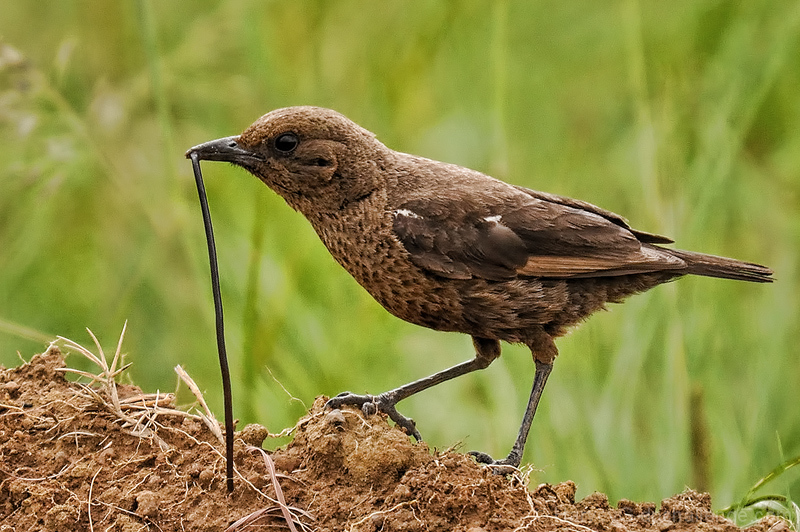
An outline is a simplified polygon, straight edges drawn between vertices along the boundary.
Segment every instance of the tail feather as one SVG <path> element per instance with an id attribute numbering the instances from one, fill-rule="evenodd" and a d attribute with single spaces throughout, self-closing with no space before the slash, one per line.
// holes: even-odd
<path id="1" fill-rule="evenodd" d="M 670 253 L 686 262 L 687 266 L 685 273 L 689 274 L 712 277 L 753 282 L 773 282 L 773 271 L 768 267 L 761 265 L 728 258 L 682 250 L 675 250 L 669 249 Z"/>

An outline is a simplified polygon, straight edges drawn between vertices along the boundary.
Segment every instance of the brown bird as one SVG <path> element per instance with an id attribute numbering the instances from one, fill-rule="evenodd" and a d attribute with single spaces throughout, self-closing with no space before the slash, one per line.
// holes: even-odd
<path id="1" fill-rule="evenodd" d="M 500 341 L 525 344 L 531 350 L 536 368 L 531 394 L 516 441 L 505 459 L 495 460 L 483 453 L 474 453 L 479 462 L 500 466 L 519 466 L 533 417 L 557 352 L 554 340 L 609 302 L 620 302 L 626 297 L 687 274 L 769 283 L 773 272 L 765 266 L 715 256 L 661 247 L 672 239 L 632 229 L 622 217 L 585 202 L 511 185 L 473 170 L 391 150 L 376 139 L 375 135 L 333 110 L 306 106 L 278 109 L 261 117 L 240 135 L 215 140 L 191 148 L 186 154 L 196 153 L 200 159 L 230 162 L 251 172 L 307 218 L 333 257 L 390 313 L 412 323 L 437 330 L 467 333 L 473 338 L 475 358 L 379 395 L 358 395 L 347 392 L 330 399 L 327 406 L 359 405 L 366 414 L 381 410 L 417 440 L 422 440 L 413 420 L 398 413 L 395 403 L 437 384 L 487 366 L 501 354 Z"/>

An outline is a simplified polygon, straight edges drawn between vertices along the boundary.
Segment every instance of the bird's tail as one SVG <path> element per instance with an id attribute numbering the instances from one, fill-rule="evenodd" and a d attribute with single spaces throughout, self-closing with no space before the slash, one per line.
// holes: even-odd
<path id="1" fill-rule="evenodd" d="M 762 265 L 711 255 L 681 250 L 675 250 L 669 249 L 670 253 L 686 262 L 687 266 L 685 273 L 689 274 L 737 280 L 755 282 L 772 282 L 773 271 L 769 268 Z"/>

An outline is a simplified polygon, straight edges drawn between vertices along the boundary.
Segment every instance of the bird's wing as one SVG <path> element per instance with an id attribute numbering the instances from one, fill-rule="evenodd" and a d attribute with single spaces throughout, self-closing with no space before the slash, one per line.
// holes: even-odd
<path id="1" fill-rule="evenodd" d="M 646 242 L 669 242 L 665 237 L 633 231 L 622 218 L 592 205 L 564 198 L 518 189 L 517 193 L 501 200 L 478 198 L 464 194 L 452 199 L 445 197 L 419 198 L 406 202 L 394 211 L 393 227 L 395 234 L 417 266 L 445 277 L 461 279 L 476 277 L 492 280 L 506 280 L 518 277 L 545 277 L 552 278 L 593 277 L 678 269 L 685 267 L 685 262 L 665 250 L 651 245 Z"/>
<path id="2" fill-rule="evenodd" d="M 590 212 L 600 215 L 615 224 L 627 229 L 635 235 L 640 242 L 646 243 L 669 244 L 673 243 L 673 240 L 664 236 L 633 229 L 629 226 L 627 220 L 615 213 L 606 210 L 587 202 L 563 196 L 527 189 L 523 187 L 515 186 L 514 188 L 523 193 L 536 198 Z"/>

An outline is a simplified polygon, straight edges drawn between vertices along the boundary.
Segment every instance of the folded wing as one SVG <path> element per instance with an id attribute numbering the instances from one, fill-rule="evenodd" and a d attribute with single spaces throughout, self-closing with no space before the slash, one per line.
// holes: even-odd
<path id="1" fill-rule="evenodd" d="M 685 269 L 686 263 L 669 251 L 650 244 L 671 242 L 668 238 L 632 230 L 621 217 L 584 202 L 517 188 L 515 193 L 501 198 L 490 197 L 480 198 L 467 194 L 409 201 L 394 212 L 394 232 L 417 266 L 445 277 L 463 279 L 476 277 L 492 280 L 507 280 L 519 277 L 536 277 L 559 278 L 613 276 L 647 272 Z"/>

